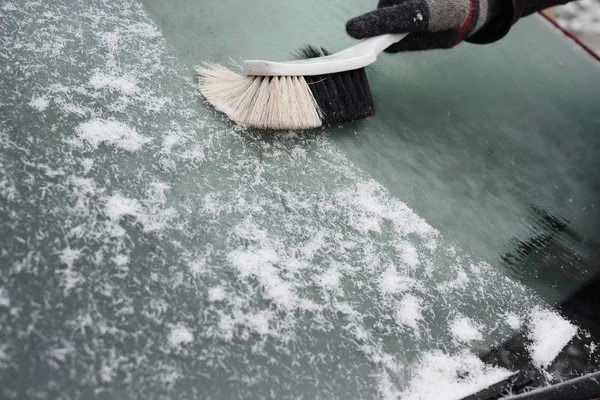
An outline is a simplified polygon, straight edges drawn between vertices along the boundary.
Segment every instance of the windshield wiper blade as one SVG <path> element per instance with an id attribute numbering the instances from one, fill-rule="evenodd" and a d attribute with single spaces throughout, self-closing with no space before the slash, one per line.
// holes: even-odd
<path id="1" fill-rule="evenodd" d="M 518 372 L 503 380 L 477 393 L 464 398 L 461 400 L 494 400 L 498 399 L 515 400 L 600 400 L 600 371 L 591 373 L 572 379 L 551 385 L 537 388 L 529 390 L 529 389 L 537 386 L 543 381 L 540 373 L 532 369 L 527 369 Z"/>
<path id="2" fill-rule="evenodd" d="M 536 389 L 528 392 L 508 397 L 506 399 L 515 400 L 561 400 L 565 399 L 574 400 L 591 400 L 600 399 L 600 370 L 583 376 L 552 385 Z"/>
<path id="3" fill-rule="evenodd" d="M 520 393 L 529 388 L 536 387 L 544 382 L 541 374 L 532 368 L 530 369 L 523 369 L 500 381 L 476 393 L 463 398 L 462 400 L 493 400 L 500 399 L 512 393 Z"/>

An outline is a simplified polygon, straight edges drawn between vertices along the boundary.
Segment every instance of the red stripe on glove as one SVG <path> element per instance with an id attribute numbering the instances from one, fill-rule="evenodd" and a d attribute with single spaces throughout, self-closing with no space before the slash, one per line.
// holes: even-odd
<path id="1" fill-rule="evenodd" d="M 473 11 L 473 0 L 469 0 L 469 11 L 465 21 L 461 27 L 457 32 L 458 32 L 458 36 L 456 41 L 456 45 L 457 44 L 461 41 L 463 36 L 467 29 L 472 17 Z"/>

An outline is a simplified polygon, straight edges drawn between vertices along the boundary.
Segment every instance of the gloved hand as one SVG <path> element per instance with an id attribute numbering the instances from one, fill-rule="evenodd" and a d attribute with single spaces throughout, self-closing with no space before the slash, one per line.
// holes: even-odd
<path id="1" fill-rule="evenodd" d="M 349 35 L 357 39 L 362 39 L 377 35 L 388 33 L 412 33 L 403 40 L 389 47 L 386 51 L 394 53 L 402 51 L 421 50 L 440 48 L 450 48 L 478 32 L 485 24 L 493 19 L 504 8 L 505 0 L 380 0 L 376 10 L 352 19 L 347 22 L 346 29 Z"/>

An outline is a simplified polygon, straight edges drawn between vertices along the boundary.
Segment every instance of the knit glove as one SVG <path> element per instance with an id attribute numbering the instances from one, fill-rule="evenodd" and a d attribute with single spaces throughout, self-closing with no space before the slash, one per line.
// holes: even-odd
<path id="1" fill-rule="evenodd" d="M 506 1 L 500 0 L 380 0 L 376 10 L 352 19 L 347 22 L 346 29 L 349 35 L 357 39 L 362 39 L 377 35 L 388 33 L 412 33 L 404 39 L 385 50 L 394 53 L 396 52 L 442 48 L 450 48 L 467 39 L 479 31 L 500 12 Z"/>

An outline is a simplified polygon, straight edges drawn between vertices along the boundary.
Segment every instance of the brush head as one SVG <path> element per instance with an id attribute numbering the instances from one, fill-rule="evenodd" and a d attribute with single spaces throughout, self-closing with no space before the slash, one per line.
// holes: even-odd
<path id="1" fill-rule="evenodd" d="M 207 64 L 197 68 L 201 93 L 218 110 L 224 113 L 238 124 L 263 129 L 284 130 L 309 129 L 328 124 L 338 124 L 343 122 L 352 121 L 374 115 L 374 106 L 365 70 L 364 68 L 330 74 L 309 76 L 243 76 L 217 64 Z M 322 48 L 306 46 L 297 50 L 296 57 L 303 59 L 327 56 L 328 52 Z"/>
<path id="2" fill-rule="evenodd" d="M 238 124 L 262 129 L 283 130 L 306 129 L 318 127 L 323 123 L 319 109 L 307 82 L 301 77 L 280 77 L 244 76 L 236 73 L 223 66 L 216 64 L 206 64 L 197 68 L 200 90 L 207 101 Z"/>
<path id="3" fill-rule="evenodd" d="M 311 91 L 320 110 L 323 124 L 336 124 L 365 118 L 376 114 L 365 68 L 354 70 L 322 75 L 304 77 Z M 323 47 L 303 46 L 294 55 L 300 59 L 308 59 L 330 55 Z"/>

